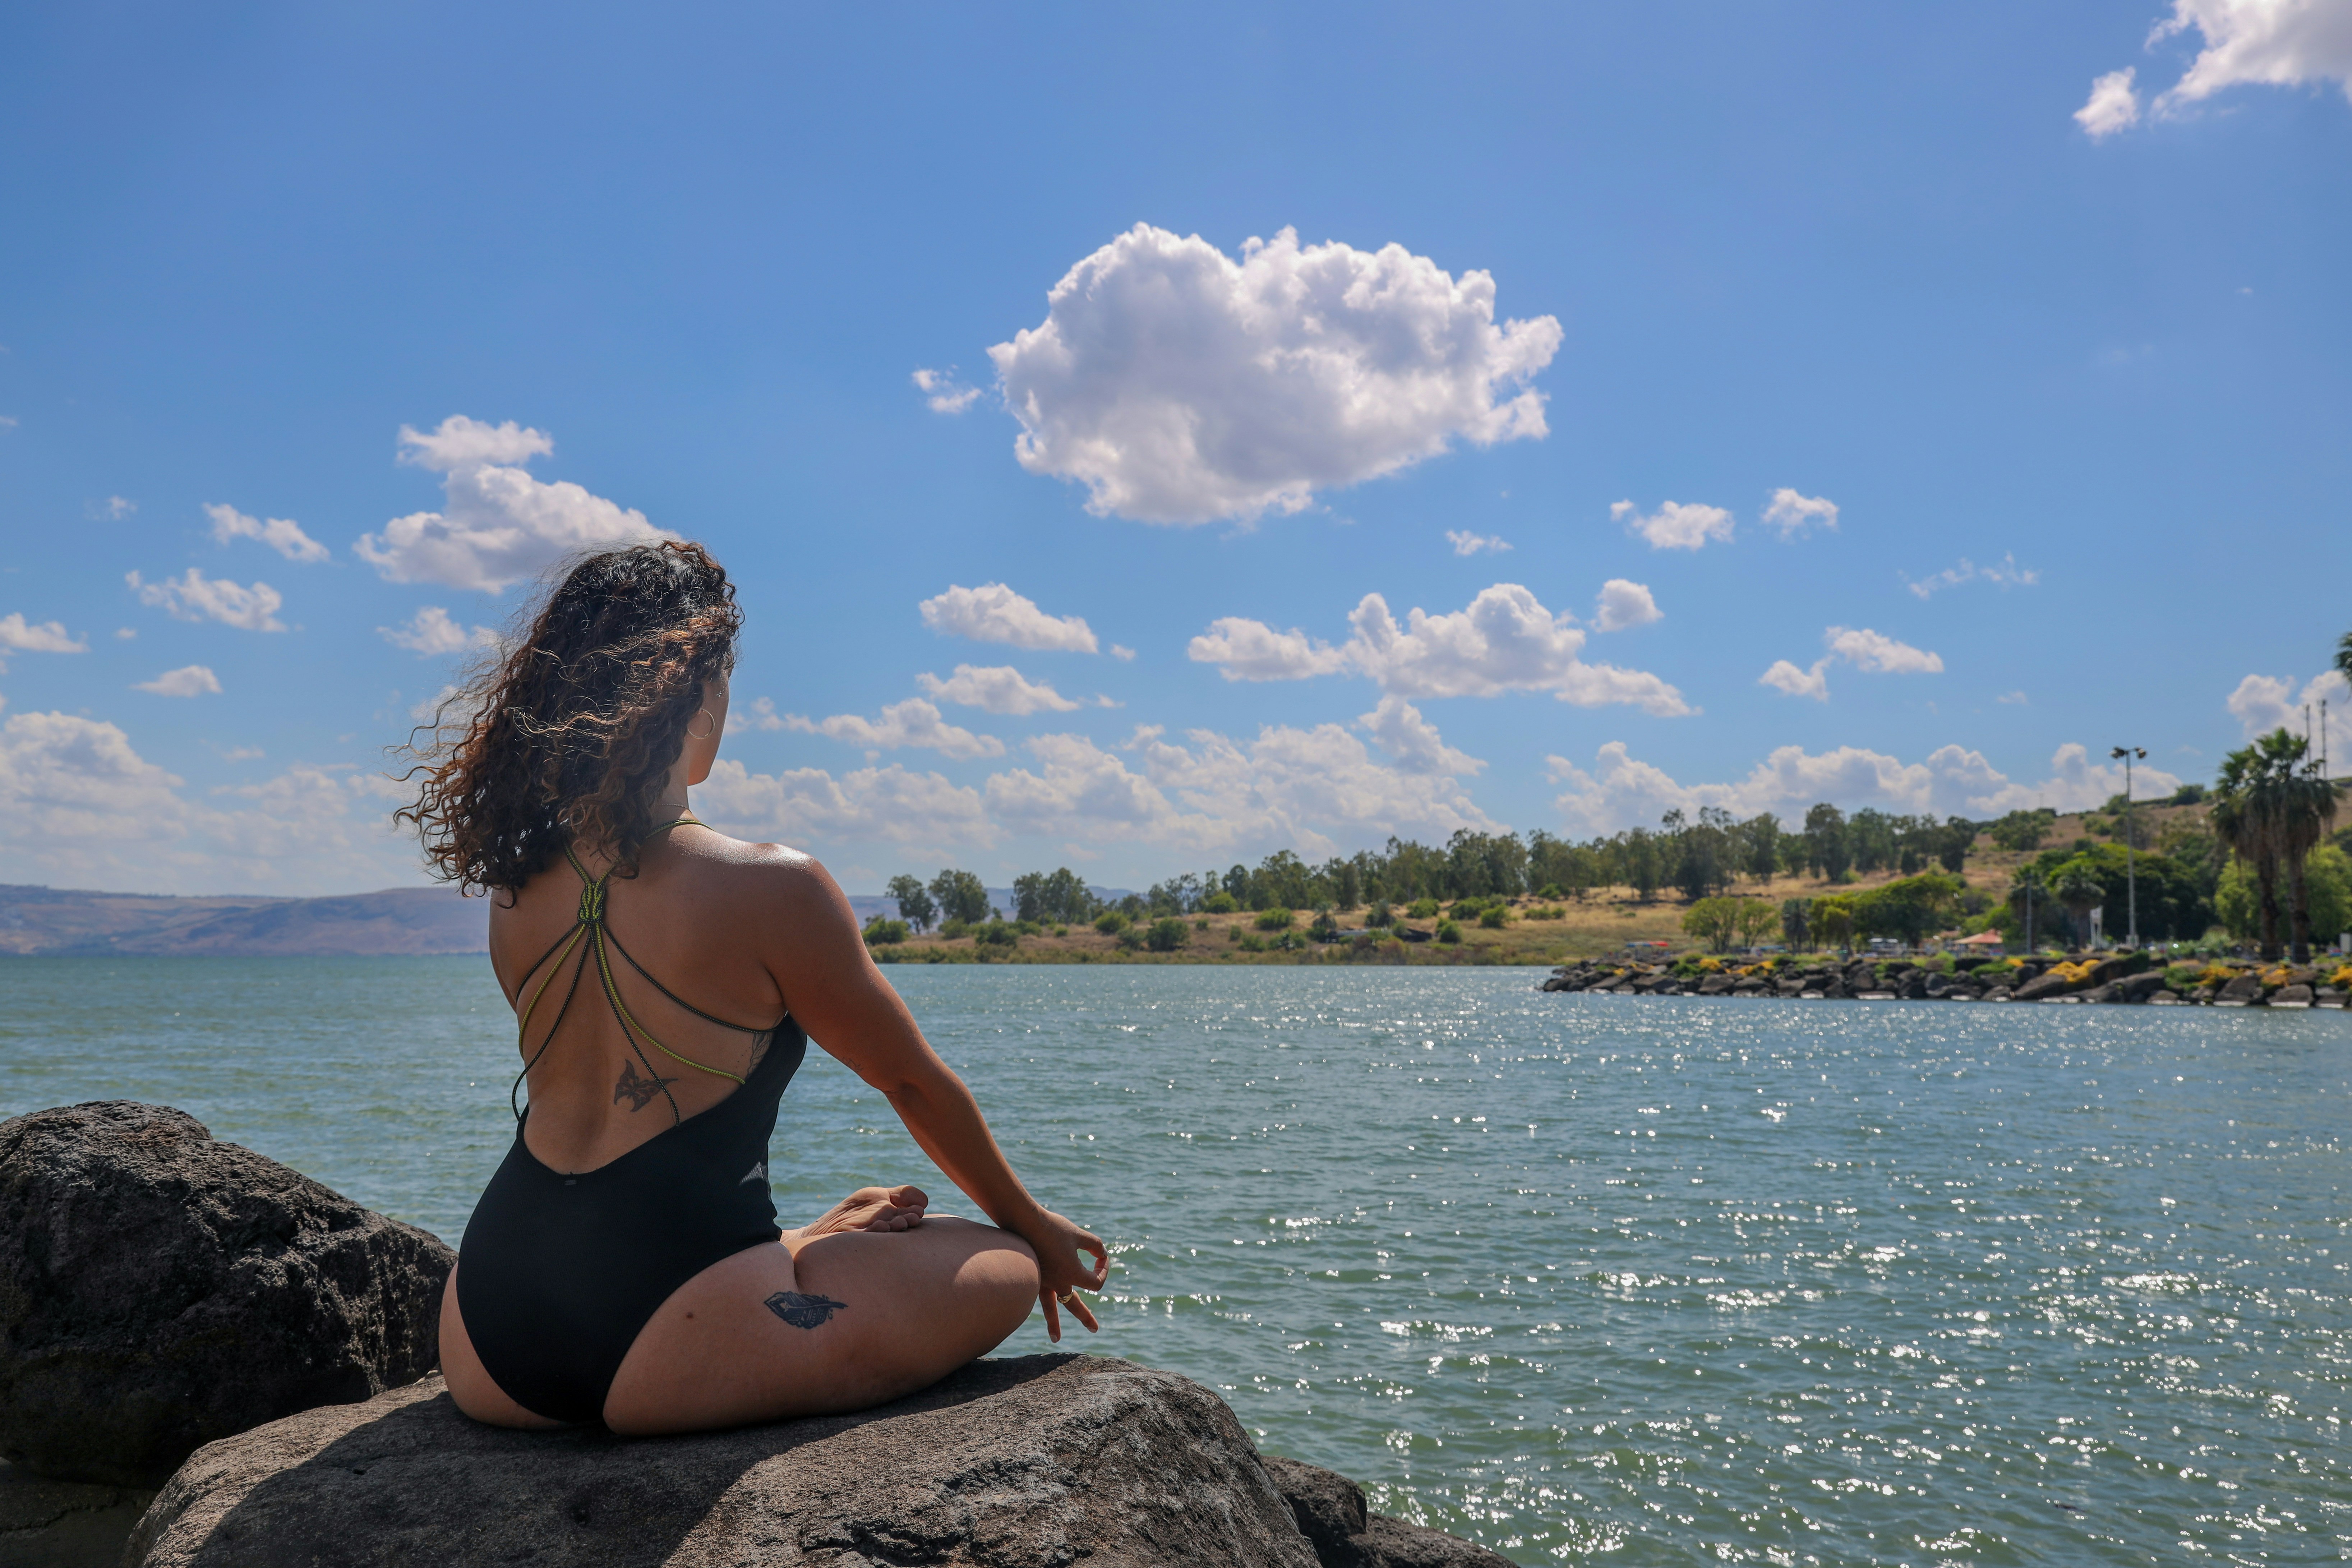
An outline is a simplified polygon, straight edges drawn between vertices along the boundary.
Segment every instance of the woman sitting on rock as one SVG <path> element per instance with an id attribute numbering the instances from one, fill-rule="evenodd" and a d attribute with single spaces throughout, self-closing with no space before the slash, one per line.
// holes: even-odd
<path id="1" fill-rule="evenodd" d="M 870 961 L 848 902 L 821 864 L 790 848 L 730 839 L 691 817 L 687 789 L 709 776 L 724 729 L 739 612 L 724 572 L 699 545 L 666 543 L 598 553 L 578 563 L 538 608 L 526 634 L 444 707 L 416 803 L 403 810 L 443 878 L 491 891 L 488 940 L 493 968 L 516 1013 L 528 1098 L 512 1147 L 475 1208 L 441 1310 L 441 1361 L 454 1401 L 476 1420 L 526 1428 L 598 1420 L 627 1435 L 681 1432 L 866 1407 L 919 1389 L 1002 1342 L 1040 1301 L 1056 1341 L 1061 1307 L 1097 1328 L 1075 1289 L 1099 1289 L 1108 1270 L 1103 1243 L 1030 1196 L 994 1142 L 967 1087 L 938 1058 Z M 929 1215 L 917 1187 L 862 1188 L 803 1229 L 779 1231 L 765 1164 L 779 1103 L 811 1037 L 887 1098 L 921 1147 L 996 1225 Z"/>

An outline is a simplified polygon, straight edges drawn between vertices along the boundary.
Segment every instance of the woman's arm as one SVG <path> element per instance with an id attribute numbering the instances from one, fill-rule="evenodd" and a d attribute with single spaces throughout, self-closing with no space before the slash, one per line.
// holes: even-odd
<path id="1" fill-rule="evenodd" d="M 777 904 L 761 943 L 769 969 L 795 1020 L 821 1047 L 884 1094 L 925 1153 L 998 1226 L 1022 1237 L 1038 1256 L 1041 1298 L 1052 1338 L 1059 1339 L 1058 1295 L 1076 1286 L 1098 1290 L 1107 1279 L 1107 1249 L 1098 1238 L 1038 1204 L 1022 1184 L 995 1142 L 970 1090 L 925 1040 L 902 1000 L 875 967 L 846 898 L 817 861 L 796 856 L 765 867 Z M 1073 1309 L 1091 1331 L 1097 1325 L 1089 1310 L 1079 1304 Z"/>

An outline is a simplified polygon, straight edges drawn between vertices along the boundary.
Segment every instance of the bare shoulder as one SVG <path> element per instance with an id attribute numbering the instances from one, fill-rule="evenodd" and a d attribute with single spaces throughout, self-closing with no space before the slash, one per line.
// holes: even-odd
<path id="1" fill-rule="evenodd" d="M 736 839 L 714 829 L 697 835 L 683 847 L 712 873 L 730 900 L 740 900 L 767 913 L 818 920 L 832 918 L 854 921 L 848 900 L 825 868 L 814 856 L 786 845 Z"/>

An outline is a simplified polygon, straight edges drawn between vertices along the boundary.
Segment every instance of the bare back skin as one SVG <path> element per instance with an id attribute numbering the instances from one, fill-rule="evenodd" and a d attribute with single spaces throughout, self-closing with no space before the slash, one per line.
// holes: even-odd
<path id="1" fill-rule="evenodd" d="M 919 1389 L 1003 1342 L 1042 1301 L 1055 1339 L 1065 1303 L 1093 1330 L 1092 1313 L 1063 1293 L 1101 1286 L 1107 1264 L 1100 1241 L 1034 1204 L 1002 1156 L 964 1086 L 929 1047 L 901 1000 L 873 965 L 846 899 L 816 860 L 779 845 L 745 843 L 693 822 L 653 836 L 641 850 L 637 875 L 608 880 L 604 916 L 614 942 L 692 1007 L 751 1029 L 766 1029 L 789 1013 L 814 1041 L 887 1097 L 924 1151 L 1000 1226 L 929 1215 L 928 1195 L 909 1185 L 861 1189 L 816 1221 L 710 1265 L 677 1289 L 637 1334 L 604 1403 L 604 1423 L 622 1434 L 679 1432 L 860 1408 Z M 578 918 L 583 879 L 560 860 L 512 895 L 494 898 L 488 923 L 492 965 L 512 1005 L 534 1006 L 526 1047 L 549 1041 L 529 1073 L 528 1152 L 559 1173 L 593 1171 L 727 1098 L 751 1071 L 764 1039 L 694 1016 L 614 953 L 608 967 L 623 1005 L 669 1053 L 635 1049 L 603 994 L 603 969 L 543 958 Z M 559 1425 L 514 1403 L 482 1367 L 462 1321 L 453 1274 L 442 1308 L 441 1360 L 453 1398 L 473 1418 L 514 1427 Z M 656 820 L 682 815 L 687 784 L 707 777 L 726 712 L 724 682 L 705 692 L 712 734 L 687 744 Z M 782 1291 L 830 1306 L 784 1318 L 769 1304 Z M 583 852 L 589 877 L 602 876 L 609 862 Z"/>

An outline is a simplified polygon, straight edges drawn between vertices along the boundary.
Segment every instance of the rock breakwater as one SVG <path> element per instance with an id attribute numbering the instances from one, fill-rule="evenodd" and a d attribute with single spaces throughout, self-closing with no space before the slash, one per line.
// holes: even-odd
<path id="1" fill-rule="evenodd" d="M 1556 968 L 1540 987 L 1546 992 L 1820 999 L 2189 1005 L 2342 1008 L 2352 987 L 2352 966 L 2321 968 L 2203 960 L 2162 964 L 2145 952 L 2002 959 L 1780 957 L 1753 960 L 1687 956 L 1670 962 L 1593 960 Z"/>

